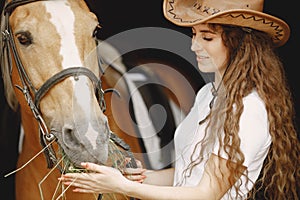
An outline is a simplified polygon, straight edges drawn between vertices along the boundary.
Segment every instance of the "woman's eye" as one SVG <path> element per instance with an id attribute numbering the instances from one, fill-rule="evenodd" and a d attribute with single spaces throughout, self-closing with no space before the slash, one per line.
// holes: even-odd
<path id="1" fill-rule="evenodd" d="M 196 34 L 195 32 L 188 32 L 188 36 L 192 38 L 194 38 Z"/>
<path id="2" fill-rule="evenodd" d="M 212 38 L 208 37 L 204 37 L 201 39 L 208 41 L 212 41 Z"/>
<path id="3" fill-rule="evenodd" d="M 21 45 L 27 46 L 31 45 L 33 40 L 30 32 L 26 31 L 27 32 L 20 32 L 16 34 L 16 36 L 18 40 Z"/>

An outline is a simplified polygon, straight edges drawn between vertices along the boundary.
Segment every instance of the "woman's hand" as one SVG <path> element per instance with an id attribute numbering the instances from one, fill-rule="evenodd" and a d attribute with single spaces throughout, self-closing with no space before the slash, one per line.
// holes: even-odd
<path id="1" fill-rule="evenodd" d="M 143 170 L 142 164 L 139 160 L 135 159 L 136 165 L 137 163 L 137 168 L 133 168 L 129 167 L 125 168 L 122 170 L 122 174 L 128 179 L 132 181 L 139 182 L 139 183 L 143 183 L 146 177 L 146 175 L 144 173 L 148 170 L 144 169 Z M 131 162 L 131 158 L 126 158 L 125 161 L 126 163 L 130 163 Z"/>
<path id="2" fill-rule="evenodd" d="M 74 192 L 89 193 L 113 193 L 117 191 L 122 191 L 122 186 L 126 185 L 130 181 L 124 177 L 119 170 L 115 169 L 115 168 L 99 165 L 92 163 L 87 162 L 80 165 L 91 172 L 87 173 L 68 173 L 62 176 L 58 179 L 66 185 L 75 187 Z M 138 177 L 133 176 L 135 180 Z"/>

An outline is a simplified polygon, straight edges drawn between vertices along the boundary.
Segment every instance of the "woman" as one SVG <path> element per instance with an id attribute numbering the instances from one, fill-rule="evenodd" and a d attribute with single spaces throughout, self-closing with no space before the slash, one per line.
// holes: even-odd
<path id="1" fill-rule="evenodd" d="M 67 186 L 71 184 L 75 187 L 74 192 L 108 193 L 117 192 L 140 199 L 255 199 L 259 186 L 264 189 L 265 195 L 270 199 L 298 199 L 296 188 L 299 187 L 299 161 L 299 143 L 293 123 L 294 112 L 290 92 L 287 85 L 282 64 L 274 52 L 274 48 L 282 45 L 288 40 L 290 31 L 288 25 L 283 21 L 273 16 L 263 13 L 263 0 L 225 0 L 221 2 L 217 0 L 164 0 L 164 14 L 166 18 L 177 25 L 191 27 L 193 34 L 191 50 L 195 52 L 199 69 L 203 72 L 214 72 L 215 76 L 213 81 L 205 85 L 197 94 L 194 105 L 184 121 L 180 124 L 175 133 L 175 142 L 176 156 L 175 167 L 171 169 L 152 171 L 145 170 L 141 168 L 124 170 L 123 175 L 117 170 L 109 167 L 96 165 L 92 163 L 82 163 L 83 167 L 96 173 L 78 174 L 69 173 L 60 178 Z"/>

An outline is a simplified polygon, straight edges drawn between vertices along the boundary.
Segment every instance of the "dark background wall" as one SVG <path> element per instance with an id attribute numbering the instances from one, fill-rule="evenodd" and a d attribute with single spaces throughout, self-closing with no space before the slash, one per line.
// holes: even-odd
<path id="1" fill-rule="evenodd" d="M 178 27 L 172 24 L 163 17 L 162 8 L 162 4 L 163 0 L 142 1 L 138 0 L 122 1 L 115 1 L 87 0 L 88 4 L 93 5 L 92 9 L 97 15 L 102 26 L 100 38 L 106 39 L 108 37 L 123 31 L 139 27 L 145 27 L 149 26 L 158 27 L 164 27 L 180 31 L 184 33 L 188 33 L 190 29 Z M 300 26 L 295 25 L 297 19 L 299 22 L 300 15 L 295 2 L 289 2 L 288 4 L 280 0 L 265 0 L 264 7 L 265 12 L 281 18 L 289 24 L 291 29 L 291 35 L 286 45 L 278 48 L 277 51 L 285 66 L 287 79 L 294 99 L 296 111 L 296 123 L 298 127 L 300 124 L 300 79 L 299 75 L 296 71 L 300 66 L 297 56 L 300 45 Z"/>
<path id="2" fill-rule="evenodd" d="M 140 27 L 161 27 L 168 28 L 188 33 L 187 29 L 177 27 L 165 20 L 162 14 L 162 0 L 147 0 L 149 1 L 133 0 L 126 1 L 120 0 L 116 1 L 102 0 L 86 0 L 90 7 L 98 16 L 102 28 L 99 34 L 101 39 L 105 39 L 113 35 L 121 32 L 127 30 Z M 285 66 L 287 78 L 291 88 L 296 110 L 296 124 L 298 128 L 300 124 L 300 79 L 296 70 L 299 70 L 299 64 L 296 53 L 299 52 L 299 47 L 300 43 L 299 38 L 300 33 L 299 26 L 296 26 L 296 22 L 300 17 L 297 8 L 296 1 L 290 1 L 287 5 L 287 1 L 275 0 L 265 0 L 265 12 L 272 14 L 285 20 L 291 26 L 291 36 L 286 45 L 278 49 L 278 53 L 282 60 Z M 1 78 L 0 83 L 0 155 L 1 161 L 0 167 L 0 184 L 1 192 L 0 197 L 4 200 L 14 200 L 14 175 L 8 178 L 4 178 L 5 174 L 15 169 L 17 155 L 19 120 L 18 114 L 11 111 L 7 106 L 3 93 L 3 83 Z M 0 10 L 2 10 L 4 0 L 0 1 Z"/>

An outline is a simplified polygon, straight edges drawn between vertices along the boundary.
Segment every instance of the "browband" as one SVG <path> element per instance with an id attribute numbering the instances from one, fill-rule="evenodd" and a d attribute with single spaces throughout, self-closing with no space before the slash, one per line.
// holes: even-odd
<path id="1" fill-rule="evenodd" d="M 22 5 L 38 1 L 46 1 L 44 0 L 13 0 L 11 1 L 5 5 L 4 10 L 5 15 L 7 13 L 11 14 L 14 9 L 19 6 Z"/>

